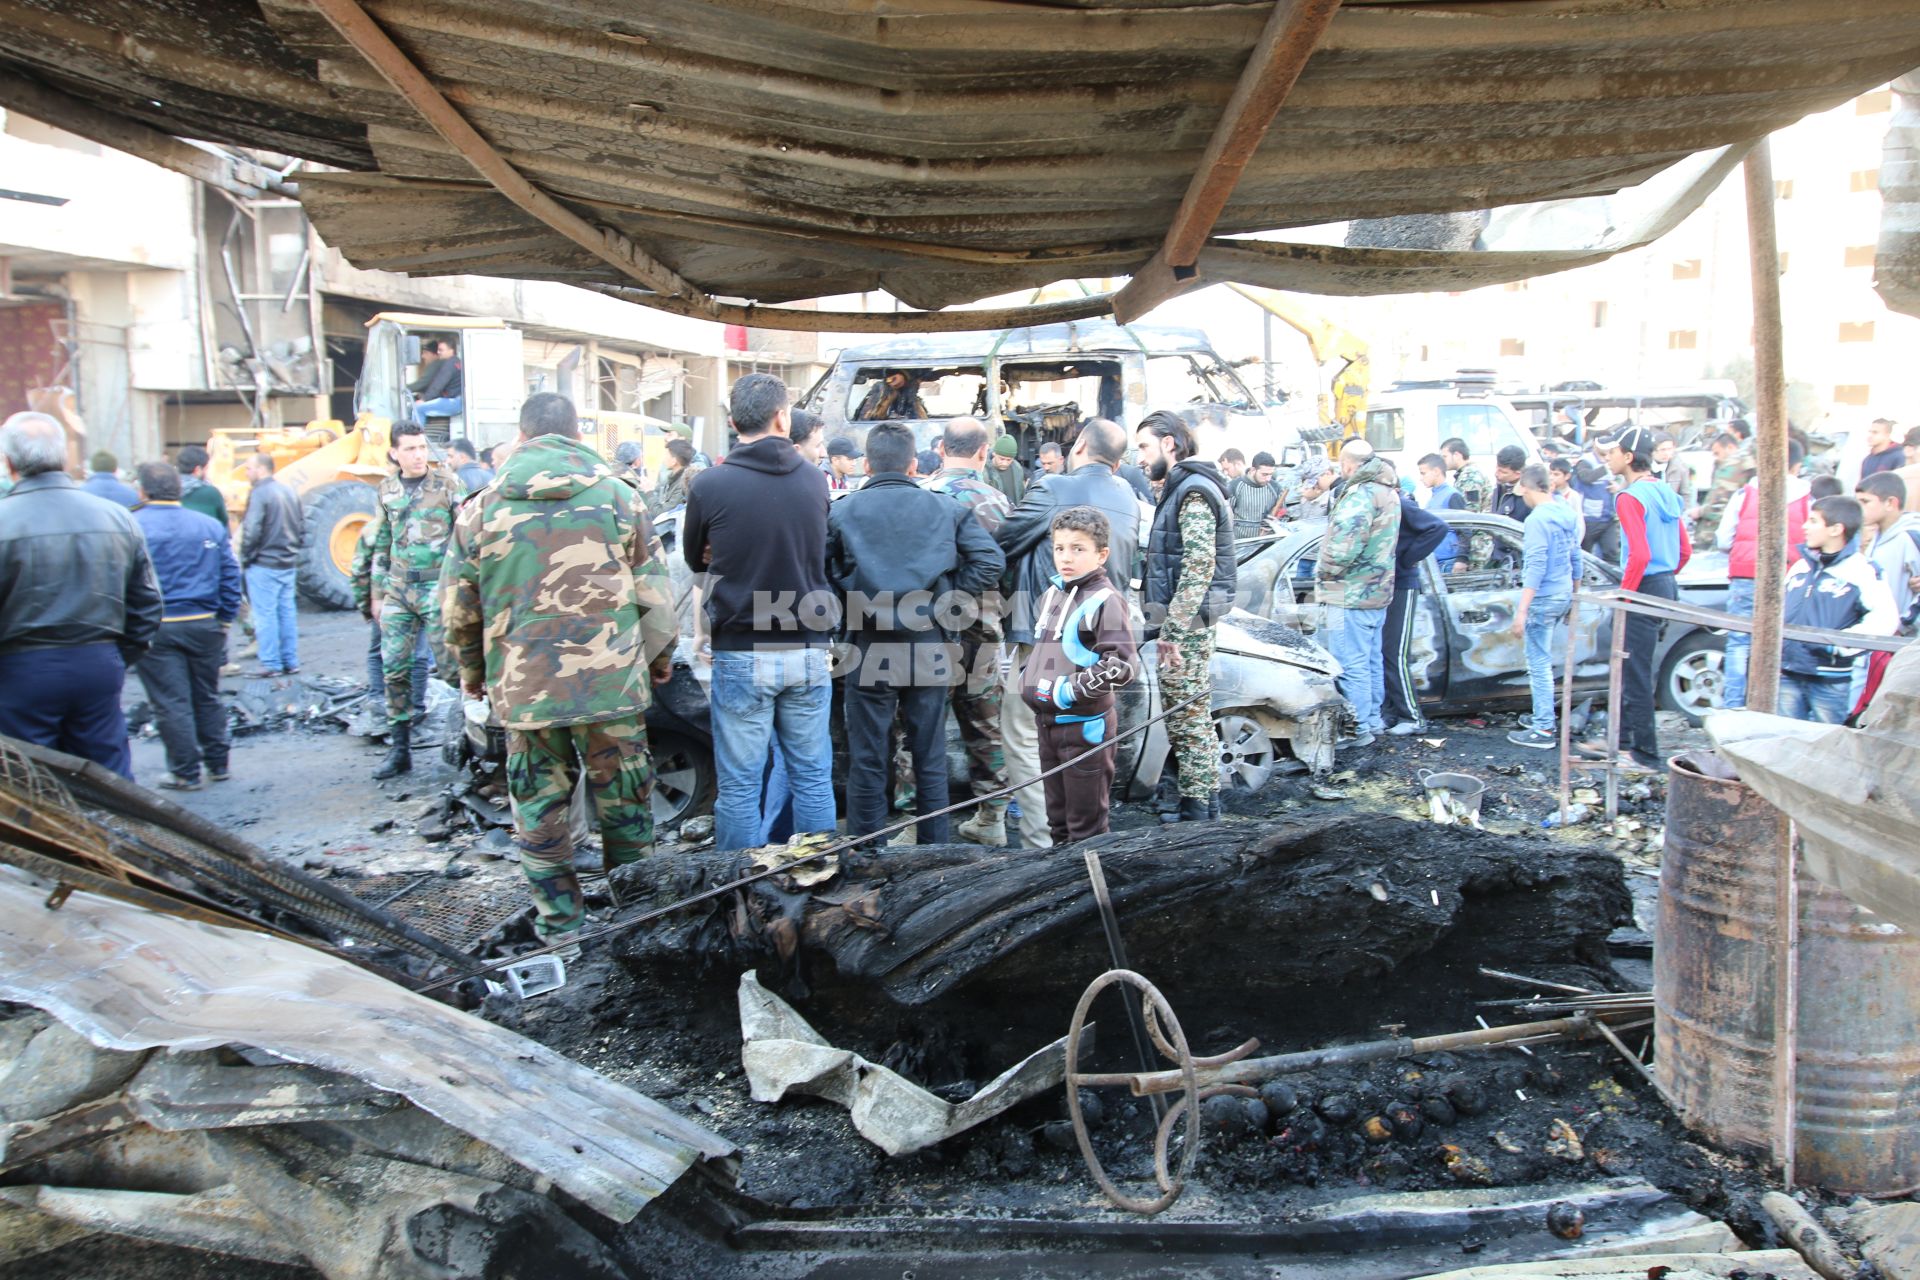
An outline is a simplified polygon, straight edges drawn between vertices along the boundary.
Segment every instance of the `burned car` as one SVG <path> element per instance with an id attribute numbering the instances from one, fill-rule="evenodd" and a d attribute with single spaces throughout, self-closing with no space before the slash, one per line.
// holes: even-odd
<path id="1" fill-rule="evenodd" d="M 1503 705 L 1524 706 L 1529 698 L 1523 643 L 1510 629 L 1521 588 L 1522 528 L 1518 522 L 1491 514 L 1441 512 L 1458 533 L 1462 549 L 1477 535 L 1485 536 L 1485 564 L 1443 572 L 1432 556 L 1422 566 L 1409 664 L 1423 709 L 1434 711 L 1468 711 Z M 1319 612 L 1313 601 L 1313 568 L 1325 525 L 1289 530 L 1244 558 L 1239 567 L 1239 606 L 1308 635 L 1315 629 Z M 1656 652 L 1658 706 L 1684 713 L 1696 722 L 1719 705 L 1725 632 L 1669 622 Z M 1584 607 L 1577 618 L 1575 689 L 1582 694 L 1605 691 L 1609 676 L 1600 629 L 1611 624 L 1611 611 Z M 1707 608 L 1722 608 L 1728 587 L 1724 554 L 1696 552 L 1678 578 L 1680 602 Z M 1583 582 L 1611 586 L 1620 583 L 1619 568 L 1585 553 Z"/>
<path id="2" fill-rule="evenodd" d="M 1305 442 L 1326 437 L 1307 406 L 1263 405 L 1199 329 L 1085 321 L 1000 331 L 901 339 L 844 350 L 798 404 L 823 416 L 828 437 L 845 435 L 863 441 L 868 427 L 881 420 L 901 421 L 914 428 L 919 447 L 927 448 L 947 418 L 975 417 L 1018 441 L 1021 460 L 1031 462 L 1044 442 L 1070 446 L 1087 420 L 1106 417 L 1131 430 L 1152 408 L 1177 411 L 1194 426 L 1202 455 L 1211 459 L 1227 447 L 1269 452 L 1287 466 L 1305 457 Z"/>

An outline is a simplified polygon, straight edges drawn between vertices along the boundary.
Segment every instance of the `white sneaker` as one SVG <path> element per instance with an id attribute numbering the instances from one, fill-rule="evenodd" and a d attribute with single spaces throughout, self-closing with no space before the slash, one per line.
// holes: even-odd
<path id="1" fill-rule="evenodd" d="M 1388 728 L 1385 732 L 1393 736 L 1410 736 L 1425 731 L 1426 727 L 1423 723 L 1414 721 L 1402 721 Z"/>

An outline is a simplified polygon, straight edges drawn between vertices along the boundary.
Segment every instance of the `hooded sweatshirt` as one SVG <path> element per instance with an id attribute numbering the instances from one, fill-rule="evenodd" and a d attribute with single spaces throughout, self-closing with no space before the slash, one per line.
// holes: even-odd
<path id="1" fill-rule="evenodd" d="M 650 520 L 632 487 L 616 477 L 591 448 L 577 439 L 541 435 L 516 448 L 493 483 L 459 508 L 442 573 L 443 618 L 448 644 L 457 657 L 463 685 L 486 687 L 504 726 L 520 731 L 638 717 L 650 702 L 650 673 L 669 672 L 677 630 L 665 565 L 648 557 L 654 538 Z"/>
<path id="2" fill-rule="evenodd" d="M 1833 554 L 1817 552 L 1802 544 L 1797 550 L 1797 558 L 1785 580 L 1784 622 L 1788 625 L 1882 636 L 1893 635 L 1899 623 L 1890 591 L 1865 556 L 1859 555 L 1857 537 Z M 1850 679 L 1858 651 L 1787 639 L 1782 644 L 1782 670 L 1791 674 L 1834 680 Z"/>
<path id="3" fill-rule="evenodd" d="M 1041 602 L 1035 626 L 1035 646 L 1021 677 L 1022 698 L 1040 716 L 1050 719 L 1065 716 L 1090 719 L 1101 716 L 1113 706 L 1115 691 L 1138 678 L 1137 650 L 1124 601 L 1113 589 L 1103 570 L 1097 570 L 1069 584 L 1056 575 Z"/>
<path id="4" fill-rule="evenodd" d="M 681 550 L 690 569 L 707 574 L 706 603 L 715 651 L 826 645 L 837 623 L 839 606 L 826 574 L 827 513 L 830 500 L 827 478 L 804 460 L 785 437 L 768 434 L 741 443 L 718 465 L 699 473 L 690 484 L 682 523 Z"/>
<path id="5" fill-rule="evenodd" d="M 1621 587 L 1636 592 L 1645 577 L 1678 571 L 1691 556 L 1691 543 L 1681 518 L 1682 506 L 1677 493 L 1650 474 L 1637 480 L 1618 496 L 1615 508 L 1622 535 L 1623 569 Z"/>

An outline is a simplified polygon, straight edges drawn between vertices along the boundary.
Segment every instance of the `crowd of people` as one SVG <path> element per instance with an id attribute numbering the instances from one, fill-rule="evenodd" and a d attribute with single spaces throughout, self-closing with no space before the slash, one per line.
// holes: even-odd
<path id="1" fill-rule="evenodd" d="M 562 940 L 586 919 L 567 810 L 578 786 L 592 792 L 607 866 L 641 858 L 654 844 L 646 718 L 652 687 L 671 678 L 679 630 L 653 513 L 681 507 L 679 550 L 696 579 L 716 767 L 715 842 L 725 850 L 839 828 L 834 782 L 836 681 L 845 755 L 845 830 L 857 839 L 907 824 L 902 838 L 1044 848 L 1107 830 L 1118 692 L 1141 677 L 1145 644 L 1152 644 L 1172 761 L 1162 821 L 1204 821 L 1219 815 L 1220 759 L 1209 699 L 1215 625 L 1233 605 L 1242 550 L 1292 522 L 1325 527 L 1310 568 L 1319 639 L 1338 661 L 1356 747 L 1424 728 L 1410 654 L 1421 573 L 1510 568 L 1520 585 L 1510 628 L 1525 650 L 1532 707 L 1510 740 L 1532 748 L 1558 745 L 1553 662 L 1583 579 L 1583 551 L 1615 555 L 1626 589 L 1667 601 L 1697 544 L 1729 551 L 1729 611 L 1751 614 L 1758 518 L 1750 439 L 1736 428 L 1712 439 L 1715 472 L 1703 502 L 1663 432 L 1629 426 L 1578 447 L 1549 441 L 1542 464 L 1517 447 L 1499 450 L 1489 477 L 1457 438 L 1417 461 L 1418 487 L 1360 438 L 1282 475 L 1269 453 L 1201 459 L 1192 426 L 1177 413 L 1150 412 L 1132 432 L 1104 418 L 1038 450 L 1029 475 L 1014 440 L 967 416 L 939 423 L 925 451 L 910 426 L 889 421 L 833 440 L 776 377 L 752 373 L 731 387 L 732 448 L 717 466 L 677 432 L 649 483 L 638 446 L 622 445 L 609 463 L 582 439 L 572 402 L 543 392 L 523 404 L 518 439 L 485 455 L 456 439 L 437 462 L 422 425 L 399 421 L 354 572 L 356 601 L 370 621 L 369 684 L 383 695 L 390 745 L 373 778 L 406 774 L 431 662 L 493 708 L 508 736 L 506 779 L 540 934 Z M 301 502 L 264 452 L 248 460 L 249 496 L 234 539 L 204 448 L 138 467 L 128 487 L 112 455 L 96 455 L 84 484 L 69 477 L 64 430 L 52 417 L 22 412 L 0 429 L 13 487 L 0 509 L 0 678 L 20 694 L 0 703 L 0 732 L 85 757 L 132 776 L 120 692 L 130 666 L 142 677 L 166 750 L 162 787 L 193 789 L 230 777 L 231 749 L 218 689 L 229 629 L 247 601 L 259 642 L 259 677 L 299 672 L 293 581 L 305 538 Z M 1799 533 L 1786 581 L 1785 622 L 1829 632 L 1884 635 L 1912 626 L 1920 593 L 1920 517 L 1908 512 L 1920 428 L 1898 445 L 1881 423 L 1854 495 L 1819 491 L 1792 446 L 1787 516 Z M 1782 658 L 1780 712 L 1832 723 L 1870 697 L 1878 666 L 1834 638 L 1790 641 Z M 1628 619 L 1618 766 L 1658 768 L 1652 660 L 1660 622 L 1638 613 Z M 951 828 L 945 729 L 957 719 L 977 807 Z M 1522 525 L 1518 551 L 1442 518 L 1457 511 L 1504 514 Z M 1741 705 L 1748 648 L 1729 637 L 1726 701 Z M 875 389 L 886 406 L 913 407 L 911 384 Z"/>

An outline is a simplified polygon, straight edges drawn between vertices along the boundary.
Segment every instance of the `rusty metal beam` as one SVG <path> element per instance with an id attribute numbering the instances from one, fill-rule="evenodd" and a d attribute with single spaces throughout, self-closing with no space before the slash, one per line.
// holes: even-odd
<path id="1" fill-rule="evenodd" d="M 1744 160 L 1753 296 L 1753 329 L 1756 394 L 1755 462 L 1758 517 L 1752 635 L 1745 706 L 1765 713 L 1775 711 L 1783 641 L 1784 579 L 1788 542 L 1786 490 L 1788 427 L 1786 408 L 1779 262 L 1775 226 L 1775 192 L 1768 141 L 1762 138 Z"/>
<path id="2" fill-rule="evenodd" d="M 242 197 L 256 197 L 266 193 L 293 194 L 293 189 L 276 174 L 246 162 L 213 153 L 141 123 L 113 113 L 27 77 L 0 70 L 0 106 Z"/>
<path id="3" fill-rule="evenodd" d="M 1341 0 L 1276 0 L 1275 8 L 1227 104 L 1155 257 L 1115 297 L 1114 315 L 1123 322 L 1130 322 L 1195 282 L 1194 264 L 1263 138 L 1340 7 Z"/>
<path id="4" fill-rule="evenodd" d="M 677 295 L 690 306 L 690 314 L 714 319 L 714 301 L 617 230 L 590 222 L 532 183 L 469 123 L 356 0 L 308 0 L 316 9 L 421 116 L 429 126 L 513 204 L 634 280 L 663 295 Z"/>
<path id="5" fill-rule="evenodd" d="M 1102 294 L 1060 302 L 1003 308 L 885 313 L 841 312 L 715 302 L 702 310 L 686 300 L 619 286 L 585 283 L 579 287 L 625 301 L 680 315 L 713 319 L 722 323 L 782 331 L 902 334 L 986 331 L 1087 319 L 1106 315 L 1116 295 Z"/>

